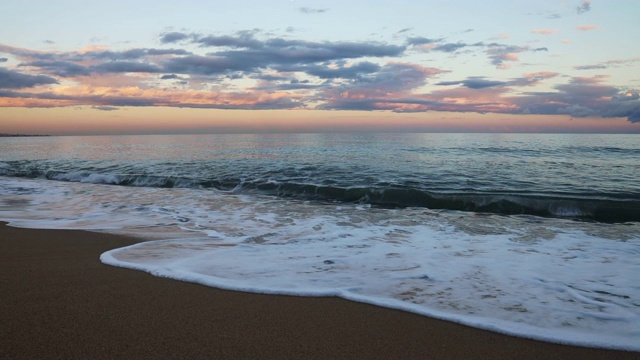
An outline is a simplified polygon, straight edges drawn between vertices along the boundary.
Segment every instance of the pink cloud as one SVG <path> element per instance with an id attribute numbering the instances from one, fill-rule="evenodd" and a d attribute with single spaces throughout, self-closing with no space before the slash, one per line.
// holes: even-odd
<path id="1" fill-rule="evenodd" d="M 527 80 L 526 84 L 524 81 L 522 85 L 531 87 L 537 85 L 544 80 L 554 78 L 561 74 L 548 71 L 541 71 L 539 72 L 527 73 L 523 74 L 523 78 Z"/>
<path id="2" fill-rule="evenodd" d="M 506 39 L 510 38 L 510 35 L 507 33 L 499 33 L 489 39 L 490 40 L 497 40 Z"/>
<path id="3" fill-rule="evenodd" d="M 603 84 L 603 77 L 573 78 L 566 84 L 552 85 L 538 92 L 533 87 L 554 77 L 560 83 L 560 74 L 548 71 L 525 73 L 522 77 L 489 79 L 483 76 L 468 76 L 462 80 L 433 83 L 432 79 L 451 71 L 402 61 L 402 52 L 415 46 L 438 44 L 433 50 L 455 55 L 483 50 L 494 67 L 505 69 L 519 62 L 521 57 L 549 49 L 497 43 L 442 43 L 440 39 L 411 38 L 402 46 L 373 43 L 315 43 L 282 39 L 267 41 L 238 36 L 201 38 L 211 42 L 208 47 L 222 47 L 237 44 L 236 50 L 220 50 L 202 55 L 178 48 L 136 48 L 120 51 L 91 47 L 72 52 L 40 52 L 0 45 L 0 50 L 23 62 L 5 71 L 5 78 L 25 79 L 19 86 L 0 81 L 0 106 L 24 107 L 93 106 L 102 109 L 151 106 L 229 109 L 295 109 L 310 108 L 344 110 L 384 110 L 400 112 L 438 111 L 554 115 L 626 117 L 633 122 L 640 122 L 640 102 L 635 92 L 623 96 L 620 88 Z M 630 65 L 640 59 L 632 58 L 573 68 L 580 70 Z M 534 33 L 545 35 L 557 32 L 550 29 L 535 29 Z M 585 31 L 595 29 L 596 25 L 583 25 L 577 28 Z M 371 56 L 379 58 L 376 62 L 370 61 Z M 448 86 L 434 90 L 432 86 Z"/>
<path id="4" fill-rule="evenodd" d="M 550 35 L 554 34 L 558 32 L 558 30 L 552 29 L 535 29 L 531 31 L 533 32 L 532 33 L 543 35 Z"/>
<path id="5" fill-rule="evenodd" d="M 596 25 L 590 24 L 586 24 L 584 25 L 580 25 L 576 27 L 577 30 L 584 31 L 589 31 L 597 29 L 599 27 Z"/>
<path id="6" fill-rule="evenodd" d="M 156 106 L 239 109 L 250 108 L 299 108 L 303 106 L 298 100 L 302 95 L 285 92 L 265 92 L 261 91 L 245 92 L 219 92 L 197 91 L 185 91 L 149 88 L 147 89 L 135 86 L 123 87 L 97 87 L 85 85 L 60 87 L 27 93 L 12 93 L 16 96 L 0 98 L 0 107 L 62 107 L 83 105 L 100 106 Z"/>

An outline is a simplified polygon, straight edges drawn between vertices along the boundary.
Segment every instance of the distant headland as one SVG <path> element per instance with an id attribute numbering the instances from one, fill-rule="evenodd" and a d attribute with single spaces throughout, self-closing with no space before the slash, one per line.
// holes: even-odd
<path id="1" fill-rule="evenodd" d="M 49 136 L 51 135 L 39 134 L 10 134 L 0 133 L 0 137 L 44 137 Z"/>

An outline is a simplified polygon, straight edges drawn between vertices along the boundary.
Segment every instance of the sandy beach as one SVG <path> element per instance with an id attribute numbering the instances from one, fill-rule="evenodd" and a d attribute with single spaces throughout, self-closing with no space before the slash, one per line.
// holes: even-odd
<path id="1" fill-rule="evenodd" d="M 640 353 L 574 347 L 516 338 L 412 314 L 334 298 L 310 298 L 264 295 L 227 291 L 152 276 L 146 273 L 103 265 L 99 260 L 100 253 L 140 241 L 134 238 L 80 231 L 18 229 L 0 223 L 0 359 L 91 358 L 95 359 L 184 358 L 243 359 L 566 359 L 640 359 Z"/>

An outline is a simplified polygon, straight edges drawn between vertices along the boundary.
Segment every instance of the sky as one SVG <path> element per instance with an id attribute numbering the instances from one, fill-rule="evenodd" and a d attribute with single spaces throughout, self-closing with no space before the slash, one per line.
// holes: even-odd
<path id="1" fill-rule="evenodd" d="M 638 43 L 640 7 L 639 0 L 479 0 L 311 1 L 297 0 L 209 1 L 117 0 L 77 1 L 3 0 L 0 16 L 0 133 L 53 134 L 114 134 L 252 132 L 403 131 L 428 132 L 565 132 L 640 133 L 640 47 Z"/>

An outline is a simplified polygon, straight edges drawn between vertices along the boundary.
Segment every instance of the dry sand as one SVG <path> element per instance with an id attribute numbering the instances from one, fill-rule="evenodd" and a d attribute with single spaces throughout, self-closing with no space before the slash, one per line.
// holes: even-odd
<path id="1" fill-rule="evenodd" d="M 108 266 L 99 262 L 101 252 L 141 241 L 134 238 L 79 231 L 19 229 L 0 224 L 0 359 L 40 359 L 53 358 L 76 359 L 202 358 L 219 359 L 640 359 L 640 353 L 613 351 L 566 346 L 511 337 L 412 314 L 334 298 L 310 298 L 264 295 L 227 291 L 152 276 L 142 272 Z"/>

